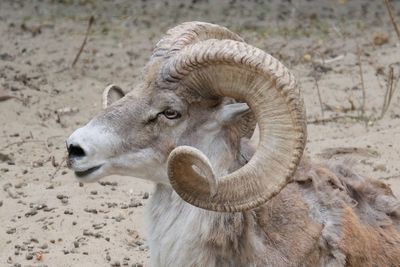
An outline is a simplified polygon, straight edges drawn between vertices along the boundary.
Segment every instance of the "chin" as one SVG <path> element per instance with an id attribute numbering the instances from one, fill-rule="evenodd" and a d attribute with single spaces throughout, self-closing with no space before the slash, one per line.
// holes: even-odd
<path id="1" fill-rule="evenodd" d="M 109 175 L 107 171 L 106 172 L 107 167 L 104 165 L 99 165 L 90 168 L 83 171 L 74 170 L 74 173 L 76 178 L 79 182 L 90 183 L 95 182 Z"/>

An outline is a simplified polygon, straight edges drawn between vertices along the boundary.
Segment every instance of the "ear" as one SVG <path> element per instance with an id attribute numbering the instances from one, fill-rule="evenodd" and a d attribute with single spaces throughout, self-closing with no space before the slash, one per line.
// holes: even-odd
<path id="1" fill-rule="evenodd" d="M 111 84 L 104 89 L 102 97 L 102 106 L 104 110 L 106 108 L 116 101 L 123 97 L 124 97 L 125 93 L 123 91 L 120 87 L 113 84 Z"/>
<path id="2" fill-rule="evenodd" d="M 256 126 L 256 121 L 254 115 L 249 107 L 246 103 L 235 103 L 233 104 L 224 105 L 222 109 L 219 112 L 217 116 L 217 120 L 220 124 L 225 126 L 229 128 L 236 133 L 241 137 L 245 137 L 250 138 L 252 135 Z"/>

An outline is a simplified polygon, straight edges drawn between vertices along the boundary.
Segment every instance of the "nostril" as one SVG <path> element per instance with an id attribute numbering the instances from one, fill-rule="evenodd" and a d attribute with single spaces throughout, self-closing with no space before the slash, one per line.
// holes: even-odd
<path id="1" fill-rule="evenodd" d="M 68 151 L 69 157 L 82 157 L 86 155 L 85 151 L 79 146 L 75 145 L 71 145 L 68 147 Z"/>

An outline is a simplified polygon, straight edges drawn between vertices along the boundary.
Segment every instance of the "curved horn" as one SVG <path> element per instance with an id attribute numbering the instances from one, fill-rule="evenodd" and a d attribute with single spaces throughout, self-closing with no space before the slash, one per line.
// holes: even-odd
<path id="1" fill-rule="evenodd" d="M 152 59 L 159 57 L 169 57 L 182 49 L 187 46 L 193 44 L 197 42 L 206 40 L 211 39 L 217 39 L 221 40 L 225 39 L 229 39 L 238 41 L 243 42 L 242 38 L 236 34 L 224 27 L 214 24 L 202 22 L 193 21 L 183 23 L 167 31 L 166 35 L 157 43 L 152 55 L 151 58 Z"/>
<path id="2" fill-rule="evenodd" d="M 171 184 L 177 193 L 186 201 L 193 205 L 209 210 L 231 212 L 246 210 L 254 208 L 266 202 L 279 192 L 286 185 L 296 169 L 302 155 L 306 141 L 306 127 L 305 112 L 301 95 L 294 77 L 279 61 L 261 50 L 244 43 L 231 40 L 206 40 L 184 48 L 172 58 L 165 62 L 159 74 L 158 85 L 163 87 L 174 88 L 179 91 L 193 90 L 204 97 L 223 96 L 230 97 L 246 102 L 254 112 L 260 131 L 260 141 L 253 157 L 247 164 L 234 172 L 222 177 L 208 177 L 213 171 L 208 161 L 204 160 L 204 155 L 196 149 L 188 147 L 183 149 L 179 147 L 172 151 L 168 160 L 168 173 Z M 193 165 L 200 169 L 199 175 L 193 175 Z M 198 160 L 187 161 L 188 154 L 192 159 L 197 156 Z"/>

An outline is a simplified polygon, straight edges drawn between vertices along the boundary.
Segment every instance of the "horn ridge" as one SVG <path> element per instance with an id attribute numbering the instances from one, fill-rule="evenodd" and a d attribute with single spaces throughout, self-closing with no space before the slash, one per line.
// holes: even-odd
<path id="1" fill-rule="evenodd" d="M 245 101 L 253 111 L 260 129 L 260 142 L 254 155 L 247 164 L 230 174 L 215 178 L 217 182 L 214 190 L 209 182 L 212 178 L 202 179 L 195 175 L 189 175 L 191 166 L 185 158 L 189 149 L 191 157 L 205 158 L 202 152 L 186 146 L 184 152 L 179 147 L 173 150 L 168 160 L 168 173 L 171 184 L 176 192 L 186 201 L 201 208 L 217 211 L 240 211 L 254 208 L 266 202 L 278 193 L 286 185 L 296 169 L 304 149 L 306 140 L 306 128 L 305 111 L 300 92 L 294 77 L 286 67 L 273 57 L 261 50 L 242 42 L 231 40 L 222 40 L 210 39 L 187 46 L 165 62 L 159 74 L 158 82 L 166 86 L 173 87 L 182 83 L 190 90 L 203 91 L 206 95 L 227 96 Z M 198 166 L 191 162 L 205 173 L 213 173 L 212 168 L 205 163 Z M 171 75 L 175 86 L 171 85 Z"/>

